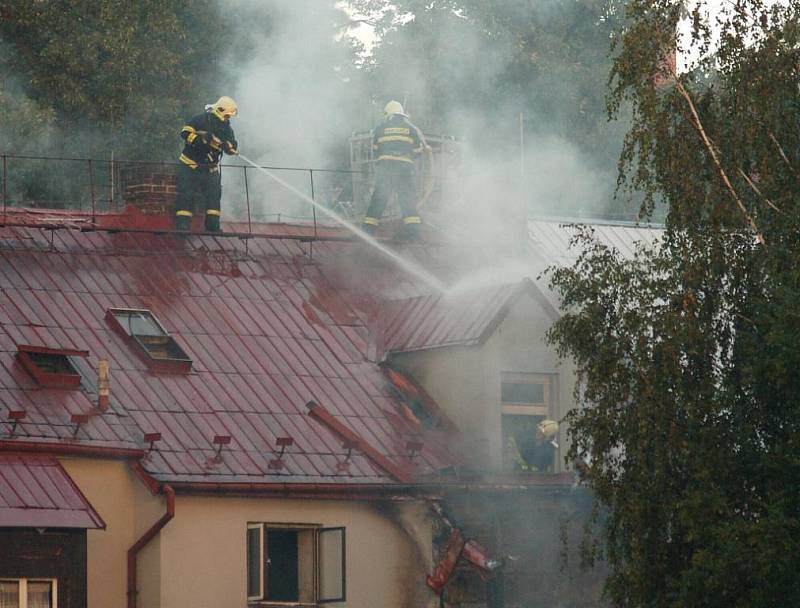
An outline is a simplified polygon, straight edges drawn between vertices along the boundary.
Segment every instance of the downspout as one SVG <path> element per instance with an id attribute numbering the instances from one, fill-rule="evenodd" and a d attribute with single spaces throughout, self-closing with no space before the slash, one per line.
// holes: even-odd
<path id="1" fill-rule="evenodd" d="M 127 556 L 127 580 L 128 578 L 127 604 L 128 608 L 136 608 L 137 602 L 137 556 L 140 550 L 144 548 L 149 542 L 174 516 L 175 512 L 175 491 L 168 485 L 162 485 L 161 490 L 166 496 L 166 511 L 162 517 L 133 544 L 128 551 Z"/>

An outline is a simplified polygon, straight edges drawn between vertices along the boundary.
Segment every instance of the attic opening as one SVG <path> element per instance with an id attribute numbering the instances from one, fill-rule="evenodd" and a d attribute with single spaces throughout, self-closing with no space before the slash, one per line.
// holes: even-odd
<path id="1" fill-rule="evenodd" d="M 81 350 L 53 348 L 28 345 L 18 345 L 17 357 L 19 362 L 40 386 L 47 388 L 60 388 L 67 389 L 78 388 L 81 383 L 81 376 L 70 360 L 72 356 L 87 357 L 89 353 Z"/>
<path id="2" fill-rule="evenodd" d="M 106 319 L 119 334 L 135 347 L 138 354 L 150 368 L 156 371 L 183 373 L 191 372 L 192 360 L 163 326 L 150 310 L 142 309 L 112 308 L 107 311 Z"/>

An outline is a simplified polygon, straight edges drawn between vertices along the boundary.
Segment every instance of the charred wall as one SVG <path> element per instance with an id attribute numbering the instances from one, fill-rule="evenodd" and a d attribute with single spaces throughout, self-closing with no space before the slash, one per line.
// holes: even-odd
<path id="1" fill-rule="evenodd" d="M 0 528 L 0 576 L 11 578 L 38 578 L 57 579 L 59 608 L 84 608 L 87 604 L 87 535 L 85 530 L 48 529 L 41 532 L 35 529 L 25 528 Z"/>
<path id="2" fill-rule="evenodd" d="M 506 608 L 595 608 L 602 606 L 601 593 L 606 571 L 600 564 L 589 570 L 581 567 L 579 546 L 585 524 L 592 512 L 592 497 L 586 489 L 560 489 L 542 488 L 523 491 L 474 491 L 448 496 L 445 502 L 449 514 L 468 538 L 473 538 L 489 550 L 491 556 L 505 560 L 501 583 L 493 588 L 480 580 L 467 564 L 461 562 L 454 576 L 445 589 L 445 604 L 454 608 L 475 608 L 499 604 Z M 490 595 L 497 592 L 497 586 L 502 590 L 502 604 L 490 600 Z"/>

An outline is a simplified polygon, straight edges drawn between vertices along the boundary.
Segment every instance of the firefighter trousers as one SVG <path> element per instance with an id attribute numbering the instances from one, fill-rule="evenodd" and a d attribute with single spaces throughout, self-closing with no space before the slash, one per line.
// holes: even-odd
<path id="1" fill-rule="evenodd" d="M 415 176 L 414 165 L 408 162 L 389 160 L 377 161 L 375 185 L 371 201 L 364 220 L 365 226 L 372 229 L 378 226 L 392 193 L 396 193 L 399 206 L 403 215 L 403 221 L 410 234 L 415 234 L 421 220 L 417 213 L 415 191 Z"/>
<path id="2" fill-rule="evenodd" d="M 182 163 L 178 168 L 176 184 L 177 188 L 176 209 L 176 228 L 180 230 L 186 230 L 190 229 L 194 208 L 202 210 L 205 216 L 205 231 L 215 232 L 220 230 L 221 185 L 219 167 L 211 169 L 199 168 L 194 169 Z"/>

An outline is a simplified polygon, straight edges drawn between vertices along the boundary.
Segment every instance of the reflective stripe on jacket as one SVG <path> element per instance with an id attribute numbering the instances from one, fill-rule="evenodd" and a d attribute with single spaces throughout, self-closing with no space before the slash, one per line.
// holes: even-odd
<path id="1" fill-rule="evenodd" d="M 419 129 L 404 116 L 394 113 L 373 130 L 373 147 L 376 152 L 377 159 L 383 161 L 395 161 L 413 163 L 415 157 L 423 148 L 425 144 L 424 136 Z"/>
<path id="2" fill-rule="evenodd" d="M 209 134 L 208 140 L 215 135 L 222 143 L 229 142 L 234 148 L 238 147 L 233 130 L 229 122 L 220 120 L 213 112 L 207 112 L 191 118 L 182 128 L 180 134 L 185 143 L 182 153 L 178 160 L 193 169 L 200 167 L 213 171 L 217 166 L 222 153 L 221 145 L 203 143 L 203 134 Z"/>

